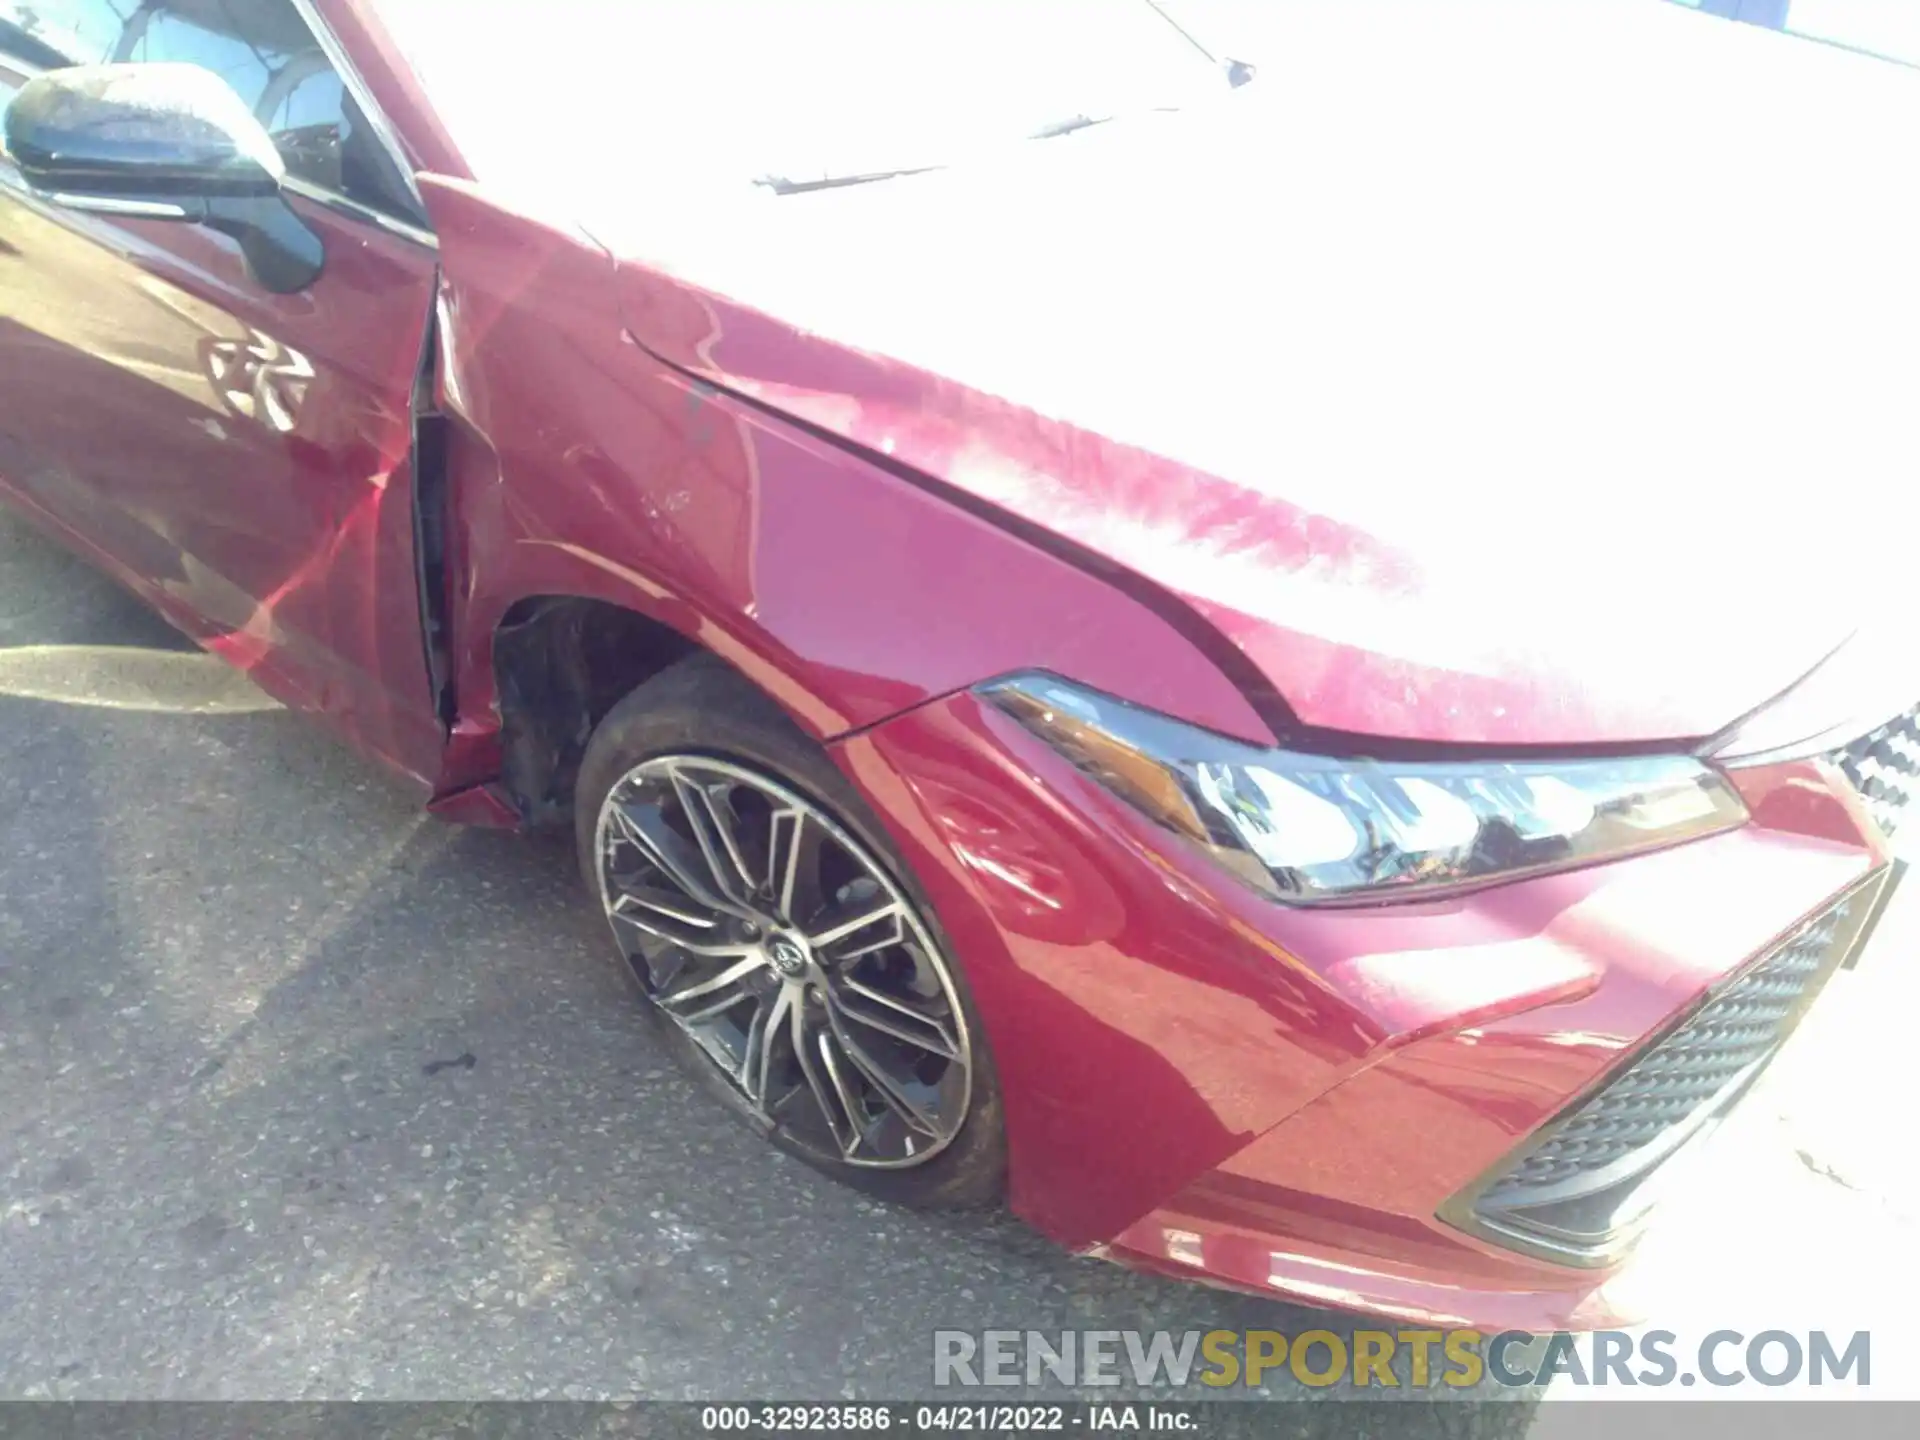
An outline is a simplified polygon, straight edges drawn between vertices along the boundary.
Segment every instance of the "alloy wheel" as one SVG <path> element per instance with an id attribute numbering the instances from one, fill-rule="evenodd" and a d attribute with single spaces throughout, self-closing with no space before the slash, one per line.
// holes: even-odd
<path id="1" fill-rule="evenodd" d="M 740 1095 L 757 1119 L 812 1156 L 842 1165 L 900 1169 L 929 1161 L 955 1138 L 968 1111 L 972 1055 L 966 1022 L 945 957 L 913 904 L 873 856 L 822 808 L 770 778 L 731 762 L 694 754 L 649 759 L 621 776 L 602 805 L 595 836 L 601 899 L 617 942 L 648 997 Z"/>

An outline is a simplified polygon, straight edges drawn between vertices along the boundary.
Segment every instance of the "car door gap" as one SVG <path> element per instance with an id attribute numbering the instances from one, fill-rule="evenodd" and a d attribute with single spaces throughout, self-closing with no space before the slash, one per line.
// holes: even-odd
<path id="1" fill-rule="evenodd" d="M 413 391 L 412 425 L 413 534 L 426 669 L 435 714 L 444 734 L 450 735 L 458 712 L 454 678 L 451 608 L 448 580 L 449 497 L 447 419 L 438 402 L 435 387 L 440 345 L 438 322 L 430 311 Z"/>

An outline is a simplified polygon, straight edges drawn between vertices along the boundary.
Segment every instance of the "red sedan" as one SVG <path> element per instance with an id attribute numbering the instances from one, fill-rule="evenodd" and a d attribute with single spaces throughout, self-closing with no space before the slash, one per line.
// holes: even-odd
<path id="1" fill-rule="evenodd" d="M 0 491 L 288 704 L 332 723 L 451 821 L 573 828 L 591 902 L 667 1046 L 767 1141 L 856 1186 L 920 1205 L 1001 1202 L 1071 1248 L 1239 1287 L 1425 1320 L 1541 1329 L 1621 1318 L 1616 1276 L 1649 1210 L 1840 966 L 1855 962 L 1898 873 L 1887 838 L 1920 768 L 1920 673 L 1880 591 L 1879 535 L 1911 535 L 1920 229 L 1905 172 L 1876 151 L 1917 131 L 1914 87 L 1895 67 L 1661 6 L 1401 7 L 1386 27 L 1345 6 L 1272 8 L 1242 34 L 1148 0 L 597 3 L 593 0 L 0 0 Z"/>

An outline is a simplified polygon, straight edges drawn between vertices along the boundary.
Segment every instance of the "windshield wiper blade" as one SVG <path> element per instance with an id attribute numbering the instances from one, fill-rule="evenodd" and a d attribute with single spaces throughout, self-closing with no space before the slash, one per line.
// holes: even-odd
<path id="1" fill-rule="evenodd" d="M 769 174 L 755 179 L 752 183 L 782 196 L 874 183 L 947 169 L 945 163 L 799 179 L 777 174 Z M 1029 133 L 1026 139 L 1041 140 L 1055 138 L 1109 123 L 1119 117 L 1115 115 L 1076 114 L 1050 122 Z M 1156 107 L 1151 113 L 1178 113 L 1178 107 Z"/>
<path id="2" fill-rule="evenodd" d="M 770 190 L 777 195 L 789 195 L 878 182 L 949 168 L 938 164 L 796 180 L 782 175 L 768 175 L 757 178 L 751 183 Z M 1106 123 L 1113 117 L 1093 117 L 1077 115 L 1063 120 L 1052 122 L 1031 133 L 1028 138 L 1034 140 L 1054 138 Z"/>
<path id="3" fill-rule="evenodd" d="M 1082 113 L 1060 120 L 1051 122 L 1032 132 L 1028 138 L 1035 140 L 1054 138 L 1106 123 L 1114 117 L 1108 116 L 1093 117 Z"/>
<path id="4" fill-rule="evenodd" d="M 799 179 L 781 175 L 768 175 L 757 178 L 753 183 L 778 195 L 789 195 L 878 182 L 949 168 L 939 163 L 920 166 Z M 1106 123 L 1115 117 L 1078 114 L 1049 123 L 1029 134 L 1028 139 L 1041 140 L 1061 136 Z"/>
<path id="5" fill-rule="evenodd" d="M 913 167 L 798 180 L 778 175 L 761 176 L 753 181 L 754 185 L 769 189 L 777 195 L 788 195 L 879 182 L 912 175 L 933 172 L 947 167 L 940 165 L 927 165 Z"/>

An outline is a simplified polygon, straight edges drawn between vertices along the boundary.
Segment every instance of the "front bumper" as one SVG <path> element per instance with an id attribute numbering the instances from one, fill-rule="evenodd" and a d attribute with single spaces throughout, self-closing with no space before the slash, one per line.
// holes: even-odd
<path id="1" fill-rule="evenodd" d="M 1753 819 L 1742 829 L 1622 862 L 1510 884 L 1448 900 L 1351 910 L 1287 909 L 1237 885 L 987 706 L 960 694 L 840 743 L 837 758 L 889 823 L 961 957 L 1001 1080 L 1015 1210 L 1069 1247 L 1241 1288 L 1427 1322 L 1536 1330 L 1603 1326 L 1639 1318 L 1621 1283 L 1621 1261 L 1656 1189 L 1684 1176 L 1685 1162 L 1869 927 L 1889 875 L 1887 845 L 1859 792 L 1833 762 L 1815 759 L 1734 772 Z"/>

